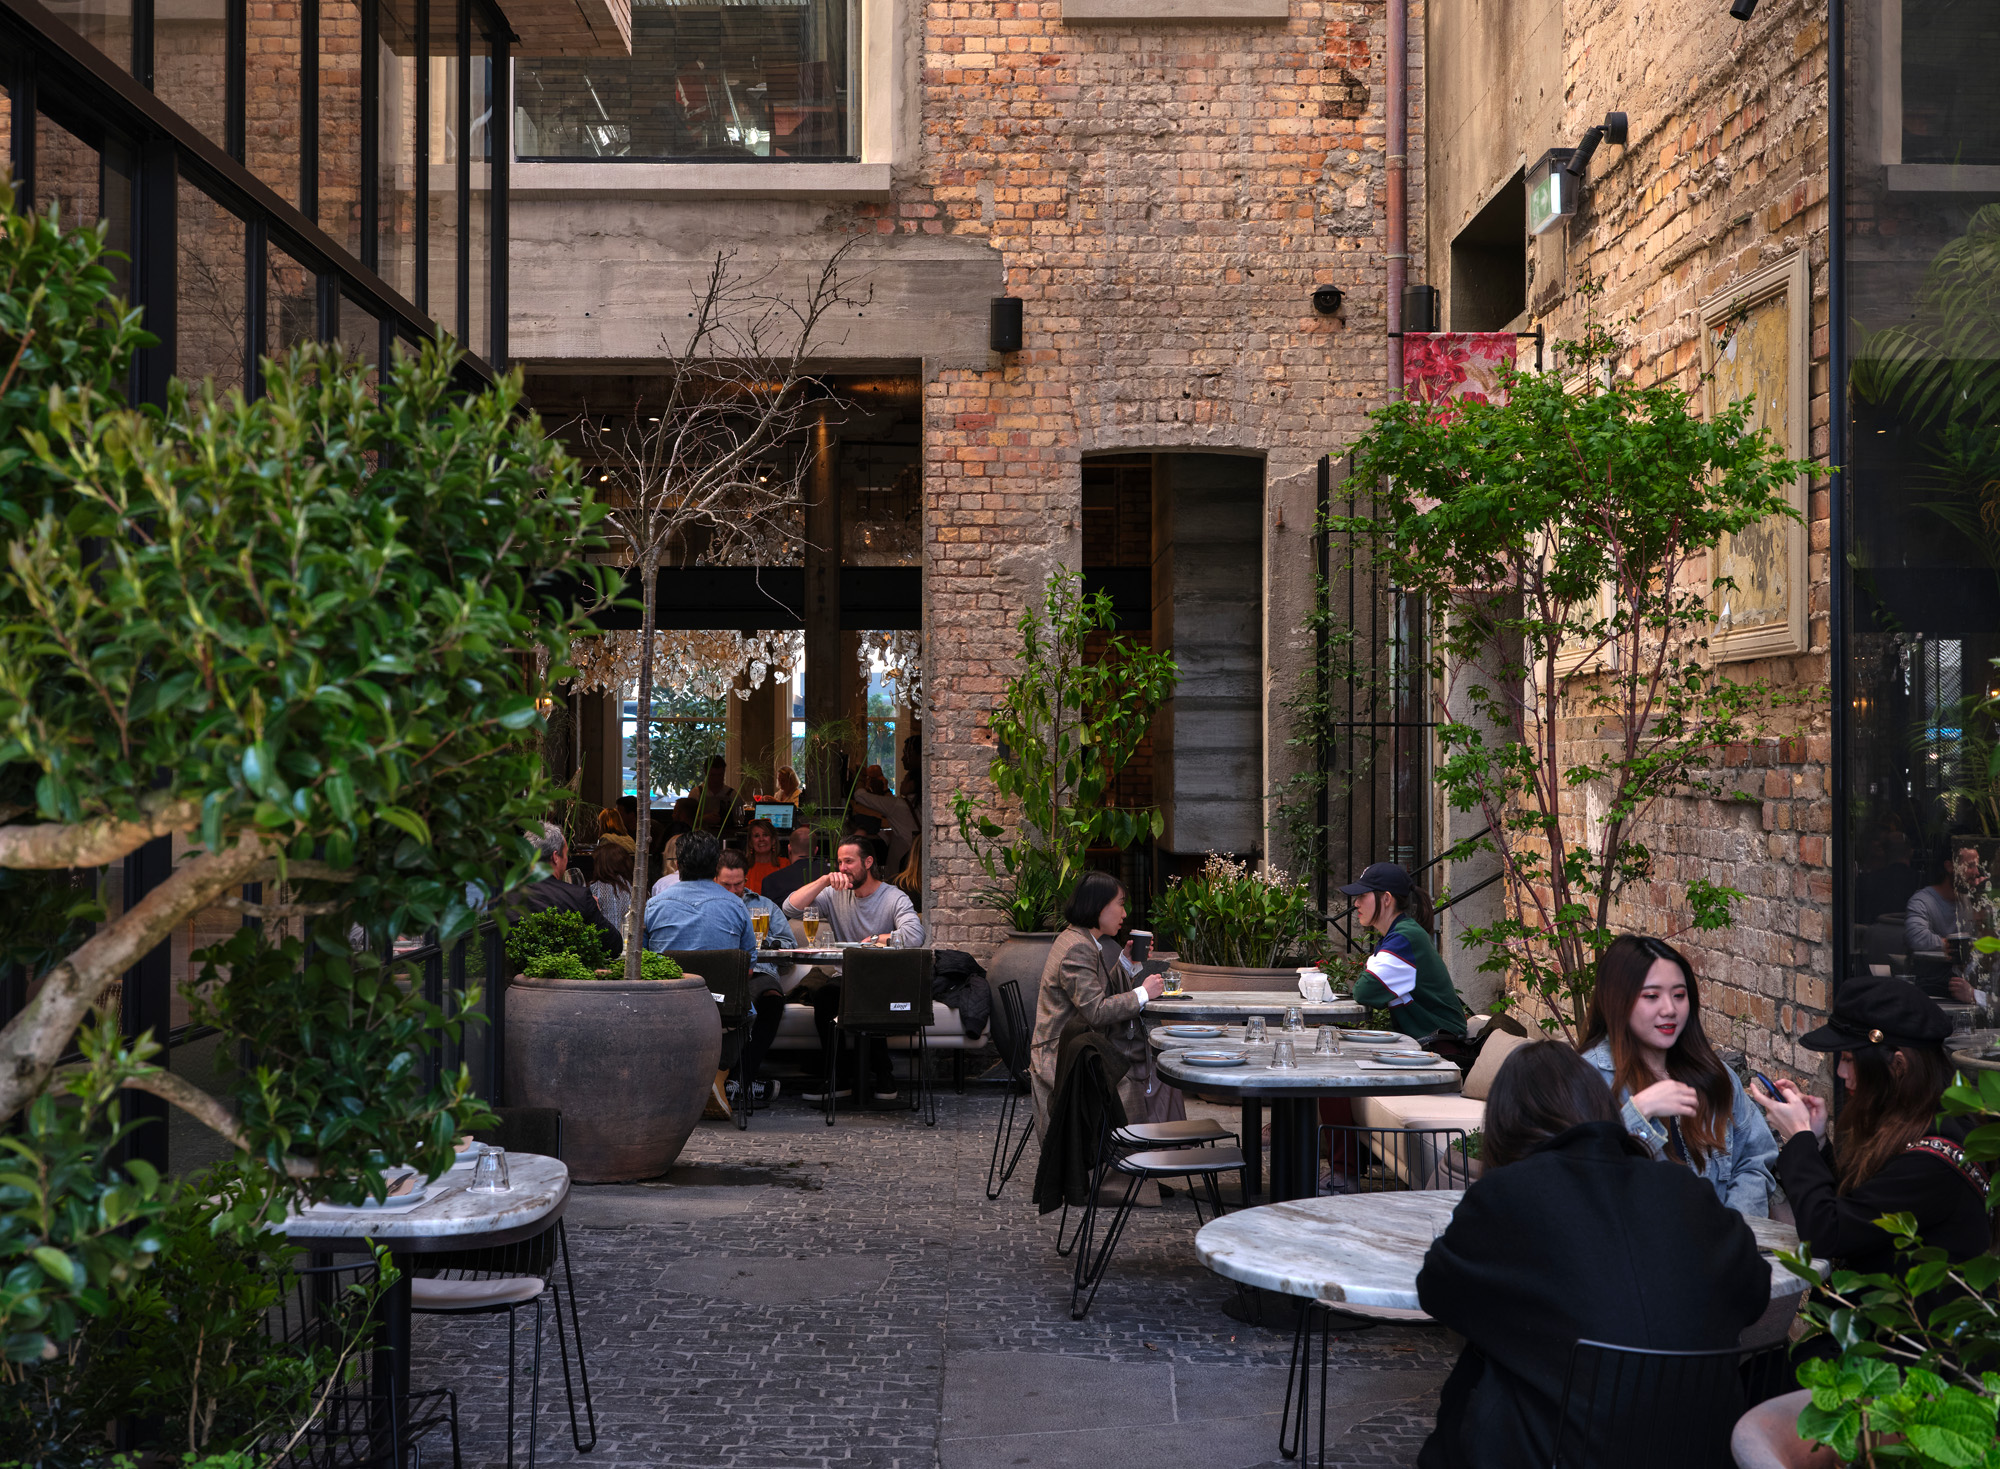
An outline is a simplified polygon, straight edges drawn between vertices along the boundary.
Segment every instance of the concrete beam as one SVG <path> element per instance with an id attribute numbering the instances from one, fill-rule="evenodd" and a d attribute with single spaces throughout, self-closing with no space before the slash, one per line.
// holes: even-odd
<path id="1" fill-rule="evenodd" d="M 512 51 L 517 56 L 581 56 L 626 57 L 632 53 L 632 0 L 506 0 L 503 13 L 519 38 Z"/>

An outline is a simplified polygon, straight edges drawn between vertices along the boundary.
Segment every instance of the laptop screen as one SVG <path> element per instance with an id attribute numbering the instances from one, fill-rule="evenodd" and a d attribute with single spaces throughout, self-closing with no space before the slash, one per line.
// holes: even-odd
<path id="1" fill-rule="evenodd" d="M 775 828 L 788 831 L 794 824 L 796 808 L 795 803 L 765 802 L 756 802 L 754 808 L 754 818 L 770 821 Z"/>

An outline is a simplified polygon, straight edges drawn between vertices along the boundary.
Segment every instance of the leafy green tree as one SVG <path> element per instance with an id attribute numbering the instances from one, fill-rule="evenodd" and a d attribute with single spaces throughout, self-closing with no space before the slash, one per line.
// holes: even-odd
<path id="1" fill-rule="evenodd" d="M 1016 623 L 1022 639 L 1019 666 L 988 718 L 997 746 L 989 774 L 1001 800 L 1019 804 L 1015 810 L 982 815 L 967 791 L 954 792 L 953 807 L 960 833 L 989 879 L 982 896 L 1021 931 L 1047 928 L 1085 869 L 1088 849 L 1095 844 L 1123 848 L 1164 828 L 1160 812 L 1113 805 L 1113 786 L 1179 678 L 1173 658 L 1111 633 L 1116 620 L 1108 594 L 1084 595 L 1079 574 L 1060 570 L 1048 579 L 1042 607 L 1028 609 Z M 1011 841 L 1000 818 L 1004 814 L 1015 826 Z"/>
<path id="2" fill-rule="evenodd" d="M 1426 668 L 1442 749 L 1434 780 L 1456 809 L 1480 813 L 1490 834 L 1473 845 L 1498 854 L 1506 896 L 1503 918 L 1466 936 L 1488 950 L 1481 968 L 1511 976 L 1544 1005 L 1546 1026 L 1581 1031 L 1616 895 L 1651 872 L 1651 854 L 1634 834 L 1666 794 L 1720 790 L 1709 770 L 1722 747 L 1745 738 L 1772 697 L 1764 685 L 1724 674 L 1706 653 L 1715 590 L 1729 584 L 1700 571 L 1717 541 L 1776 515 L 1794 517 L 1786 487 L 1816 466 L 1784 458 L 1739 402 L 1703 420 L 1681 389 L 1600 376 L 1620 348 L 1594 326 L 1581 341 L 1559 344 L 1559 372 L 1508 375 L 1504 401 L 1456 400 L 1443 407 L 1401 400 L 1375 411 L 1372 430 L 1356 444 L 1350 489 L 1369 503 L 1369 513 L 1332 518 L 1331 528 L 1352 533 L 1393 583 L 1423 598 L 1429 629 Z M 1697 880 L 1685 890 L 1696 928 L 1726 927 L 1733 891 Z M 1565 387 L 1565 372 L 1582 374 L 1581 387 Z"/>

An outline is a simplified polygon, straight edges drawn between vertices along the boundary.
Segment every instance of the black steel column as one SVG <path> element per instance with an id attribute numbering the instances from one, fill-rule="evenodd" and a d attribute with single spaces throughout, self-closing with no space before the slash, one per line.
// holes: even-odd
<path id="1" fill-rule="evenodd" d="M 176 286 L 178 158 L 173 143 L 159 139 L 142 141 L 137 150 L 132 288 L 134 304 L 144 309 L 143 326 L 158 339 L 158 346 L 142 349 L 136 355 L 134 396 L 140 401 L 164 406 L 176 363 Z"/>
<path id="2" fill-rule="evenodd" d="M 503 27 L 493 39 L 492 76 L 488 92 L 491 106 L 489 183 L 490 331 L 487 359 L 496 371 L 504 371 L 508 360 L 508 264 L 510 249 L 509 178 L 512 146 L 511 128 L 512 100 L 509 36 Z"/>
<path id="3" fill-rule="evenodd" d="M 319 81 L 320 17 L 319 0 L 301 0 L 300 25 L 300 169 L 298 203 L 300 214 L 318 224 L 319 118 Z"/>
<path id="4" fill-rule="evenodd" d="M 224 147 L 229 156 L 240 163 L 246 160 L 246 142 L 247 0 L 225 0 Z"/>
<path id="5" fill-rule="evenodd" d="M 35 206 L 37 113 L 35 72 L 26 56 L 17 56 L 8 71 L 11 112 L 10 137 L 10 170 L 16 193 L 16 209 L 23 213 L 33 213 Z"/>
<path id="6" fill-rule="evenodd" d="M 268 354 L 266 285 L 267 281 L 268 221 L 260 214 L 245 220 L 245 301 L 246 319 L 243 378 L 247 397 L 254 400 L 263 396 L 265 386 L 261 360 Z"/>
<path id="7" fill-rule="evenodd" d="M 360 261 L 370 269 L 380 273 L 378 238 L 379 229 L 380 91 L 380 33 L 377 0 L 359 0 L 361 49 L 359 247 Z M 413 299 L 421 307 L 420 297 Z"/>
<path id="8" fill-rule="evenodd" d="M 457 33 L 458 79 L 455 125 L 457 141 L 457 181 L 456 324 L 454 331 L 462 349 L 470 342 L 471 166 L 470 131 L 471 49 L 470 0 L 457 0 Z"/>

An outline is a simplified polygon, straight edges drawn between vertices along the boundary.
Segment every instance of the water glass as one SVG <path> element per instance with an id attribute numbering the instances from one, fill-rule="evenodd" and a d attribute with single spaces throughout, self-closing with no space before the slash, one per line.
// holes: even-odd
<path id="1" fill-rule="evenodd" d="M 1254 1015 L 1247 1018 L 1245 1029 L 1245 1043 L 1251 1045 L 1262 1045 L 1266 1039 L 1266 1023 L 1263 1017 Z"/>
<path id="2" fill-rule="evenodd" d="M 1338 1028 L 1333 1025 L 1318 1027 L 1314 1051 L 1319 1055 L 1340 1056 L 1341 1052 Z"/>
<path id="3" fill-rule="evenodd" d="M 469 1191 L 487 1193 L 498 1193 L 512 1191 L 504 1149 L 485 1146 L 475 1161 L 472 1181 L 469 1186 Z"/>
<path id="4" fill-rule="evenodd" d="M 1303 1030 L 1303 1010 L 1301 1006 L 1293 1005 L 1286 1008 L 1284 1022 L 1286 1031 L 1297 1032 Z"/>
<path id="5" fill-rule="evenodd" d="M 1298 1069 L 1294 1041 L 1290 1036 L 1282 1035 L 1274 1039 L 1270 1064 L 1270 1069 Z"/>

